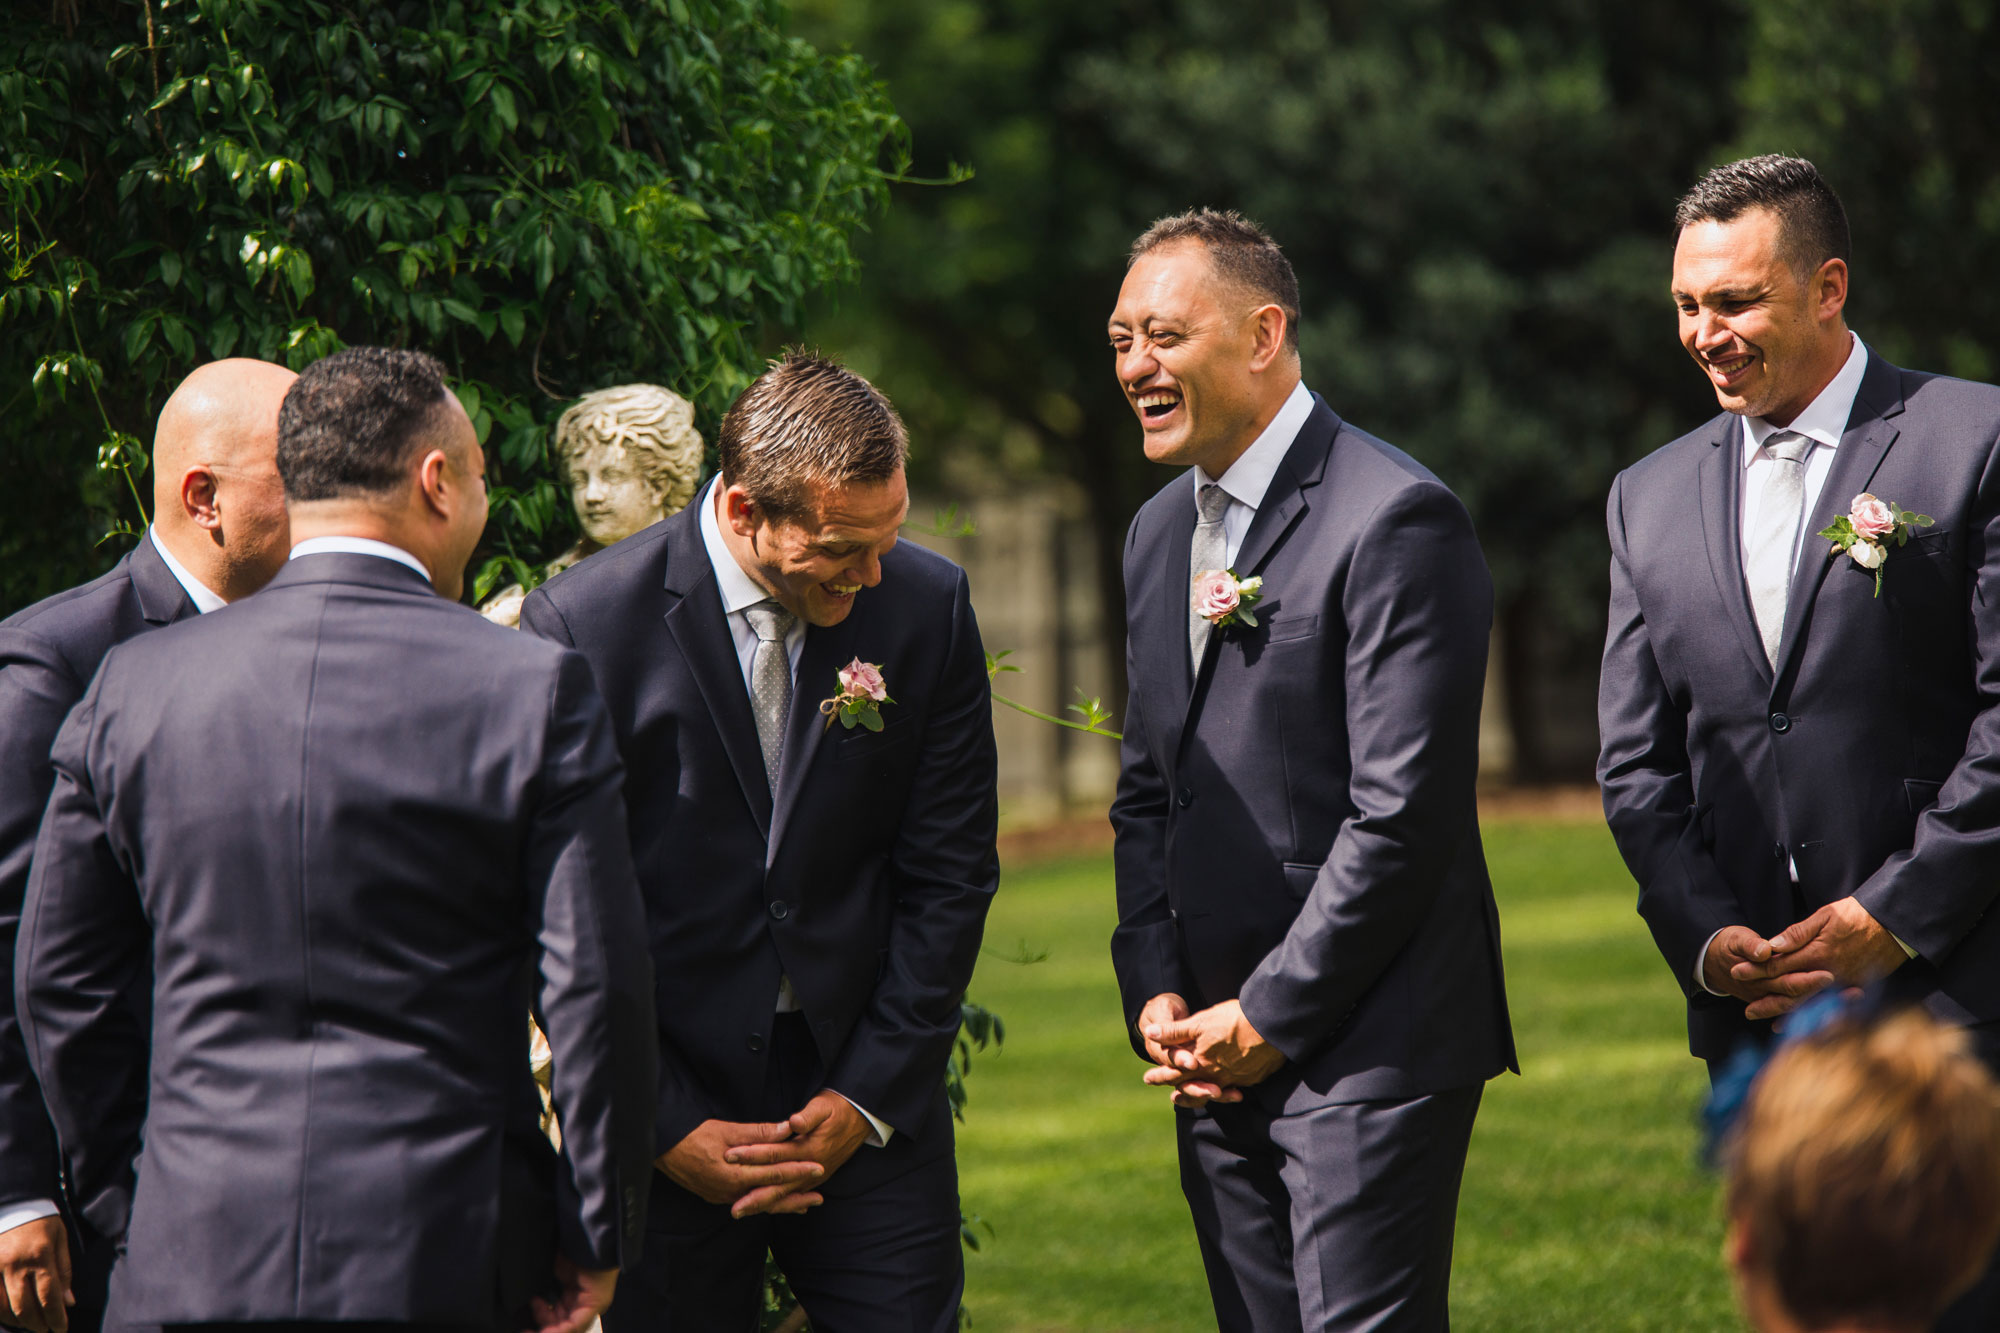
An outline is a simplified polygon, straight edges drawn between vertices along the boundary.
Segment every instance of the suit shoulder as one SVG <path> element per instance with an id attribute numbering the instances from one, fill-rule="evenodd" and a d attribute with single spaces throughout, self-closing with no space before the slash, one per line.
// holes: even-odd
<path id="1" fill-rule="evenodd" d="M 563 607 L 586 605 L 627 594 L 636 589 L 657 590 L 663 586 L 672 518 L 667 519 L 586 558 L 553 576 L 529 594 L 543 596 Z"/>
<path id="2" fill-rule="evenodd" d="M 964 574 L 960 566 L 945 555 L 906 539 L 900 539 L 883 559 L 885 584 L 892 579 L 898 584 L 915 591 L 948 598 L 953 596 Z"/>
<path id="3" fill-rule="evenodd" d="M 1905 410 L 1914 413 L 1946 412 L 1956 416 L 1993 419 L 2000 418 L 2000 386 L 1928 372 L 1901 370 L 1900 374 Z"/>
<path id="4" fill-rule="evenodd" d="M 1691 475 L 1711 449 L 1719 447 L 1716 441 L 1728 427 L 1741 419 L 1723 412 L 1695 429 L 1655 449 L 1618 473 L 1618 484 L 1625 488 L 1665 485 L 1690 494 Z"/>
<path id="5" fill-rule="evenodd" d="M 93 580 L 45 598 L 0 621 L 0 632 L 14 631 L 13 639 L 36 641 L 86 678 L 117 639 L 120 622 L 136 612 L 131 583 L 123 560 L 113 569 Z"/>
<path id="6" fill-rule="evenodd" d="M 1446 483 L 1405 451 L 1343 420 L 1333 440 L 1324 479 L 1345 502 L 1359 501 L 1376 514 L 1397 514 L 1417 510 L 1435 509 L 1466 516 L 1466 507 Z"/>

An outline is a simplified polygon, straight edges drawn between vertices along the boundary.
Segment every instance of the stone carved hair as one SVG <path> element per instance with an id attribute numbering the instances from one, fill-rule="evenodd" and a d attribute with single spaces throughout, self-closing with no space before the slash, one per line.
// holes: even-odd
<path id="1" fill-rule="evenodd" d="M 694 425 L 694 409 L 688 401 L 658 385 L 630 384 L 610 387 L 584 395 L 558 418 L 553 445 L 559 467 L 567 478 L 570 460 L 593 443 L 610 443 L 625 449 L 634 468 L 660 496 L 665 513 L 677 513 L 692 500 L 699 480 L 704 444 Z"/>

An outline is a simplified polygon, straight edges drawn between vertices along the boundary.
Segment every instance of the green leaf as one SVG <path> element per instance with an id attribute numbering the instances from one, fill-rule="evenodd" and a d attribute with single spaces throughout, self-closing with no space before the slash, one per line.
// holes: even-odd
<path id="1" fill-rule="evenodd" d="M 869 707 L 862 710 L 859 721 L 869 731 L 878 733 L 882 731 L 885 725 L 878 708 Z"/>
<path id="2" fill-rule="evenodd" d="M 158 266 L 162 282 L 170 290 L 178 285 L 183 267 L 182 260 L 178 254 L 170 250 L 163 250 L 160 255 Z"/>

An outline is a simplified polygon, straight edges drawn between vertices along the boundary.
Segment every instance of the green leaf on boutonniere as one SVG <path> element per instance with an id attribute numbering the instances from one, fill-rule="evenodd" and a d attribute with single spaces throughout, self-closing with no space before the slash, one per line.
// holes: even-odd
<path id="1" fill-rule="evenodd" d="M 1245 605 L 1239 605 L 1235 618 L 1250 627 L 1257 627 L 1258 621 L 1254 613 Z"/>
<path id="2" fill-rule="evenodd" d="M 861 725 L 870 732 L 881 732 L 884 728 L 884 724 L 878 708 L 866 708 L 861 711 L 859 719 Z"/>

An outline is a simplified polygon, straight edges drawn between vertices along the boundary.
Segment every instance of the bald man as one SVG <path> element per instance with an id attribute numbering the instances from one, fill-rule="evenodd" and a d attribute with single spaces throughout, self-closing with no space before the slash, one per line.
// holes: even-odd
<path id="1" fill-rule="evenodd" d="M 151 629 L 209 611 L 257 591 L 284 565 L 289 549 L 289 527 L 275 457 L 277 413 L 294 374 L 283 367 L 245 358 L 202 365 L 179 386 L 160 414 L 154 441 L 154 522 L 136 547 L 104 576 L 29 607 L 0 623 L 0 985 L 0 1174 L 0 1321 L 41 1333 L 98 1329 L 110 1252 L 83 1228 L 66 1235 L 59 1155 L 11 1003 L 14 947 L 37 829 L 54 779 L 49 751 L 61 724 L 112 646 Z"/>

